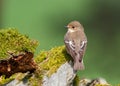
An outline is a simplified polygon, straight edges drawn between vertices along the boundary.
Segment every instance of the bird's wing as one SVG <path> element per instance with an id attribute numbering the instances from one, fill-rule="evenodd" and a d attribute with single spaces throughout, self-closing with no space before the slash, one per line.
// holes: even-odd
<path id="1" fill-rule="evenodd" d="M 65 44 L 71 49 L 74 51 L 75 51 L 75 45 L 74 41 L 69 41 L 65 40 Z"/>
<path id="2" fill-rule="evenodd" d="M 82 62 L 82 58 L 84 57 L 85 49 L 86 51 L 87 42 L 88 41 L 84 40 L 81 42 L 79 54 L 81 58 L 80 58 Z"/>
<path id="3" fill-rule="evenodd" d="M 75 51 L 76 45 L 75 47 L 75 42 L 73 41 L 66 41 L 65 39 L 65 44 L 73 51 Z M 88 41 L 85 40 L 81 41 L 80 46 L 81 47 L 78 47 L 80 51 L 83 51 L 84 47 L 86 46 L 87 42 Z"/>
<path id="4" fill-rule="evenodd" d="M 86 48 L 87 42 L 88 41 L 85 40 L 81 41 L 80 46 L 80 51 L 82 51 Z"/>
<path id="5" fill-rule="evenodd" d="M 74 41 L 65 40 L 66 49 L 67 51 L 73 58 L 79 53 L 79 55 L 81 58 L 81 60 L 84 54 L 85 49 L 86 49 L 87 42 L 88 41 L 84 40 L 79 43 L 80 45 L 81 46 L 76 46 L 76 42 Z M 76 50 L 77 48 L 77 52 Z"/>
<path id="6" fill-rule="evenodd" d="M 74 60 L 75 58 L 75 53 L 76 55 L 75 48 L 75 43 L 72 41 L 66 40 L 64 41 L 66 48 L 67 52 L 73 57 Z"/>

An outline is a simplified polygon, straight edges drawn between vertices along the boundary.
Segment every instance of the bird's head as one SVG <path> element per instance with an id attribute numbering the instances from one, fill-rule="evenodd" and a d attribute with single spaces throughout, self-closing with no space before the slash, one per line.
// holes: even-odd
<path id="1" fill-rule="evenodd" d="M 68 31 L 73 32 L 78 30 L 81 29 L 83 30 L 83 28 L 81 24 L 77 21 L 73 21 L 71 22 L 66 26 L 68 29 Z"/>

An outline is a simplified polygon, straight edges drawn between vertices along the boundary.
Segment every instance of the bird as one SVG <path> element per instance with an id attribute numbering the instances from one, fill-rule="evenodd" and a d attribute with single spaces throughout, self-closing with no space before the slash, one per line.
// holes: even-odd
<path id="1" fill-rule="evenodd" d="M 67 53 L 73 58 L 73 64 L 74 62 L 73 67 L 73 68 L 75 71 L 80 70 L 84 70 L 85 69 L 83 61 L 83 58 L 86 50 L 87 42 L 87 38 L 85 33 L 84 30 L 83 26 L 79 23 L 81 22 L 75 20 L 75 21 L 70 22 L 67 26 L 64 26 L 68 29 L 64 37 L 64 42 L 66 49 Z"/>

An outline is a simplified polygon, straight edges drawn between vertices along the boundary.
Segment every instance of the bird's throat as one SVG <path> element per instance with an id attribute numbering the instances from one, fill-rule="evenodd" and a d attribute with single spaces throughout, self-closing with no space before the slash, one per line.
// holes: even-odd
<path id="1" fill-rule="evenodd" d="M 73 33 L 71 32 L 75 32 L 75 30 L 69 29 L 68 28 L 68 32 Z"/>

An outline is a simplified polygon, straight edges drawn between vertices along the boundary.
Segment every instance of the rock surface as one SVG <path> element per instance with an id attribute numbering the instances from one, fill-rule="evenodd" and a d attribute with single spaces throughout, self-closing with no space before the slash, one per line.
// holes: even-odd
<path id="1" fill-rule="evenodd" d="M 10 82 L 5 85 L 2 86 L 28 86 L 28 83 L 23 81 L 20 81 L 16 79 Z"/>
<path id="2" fill-rule="evenodd" d="M 43 81 L 43 82 L 42 86 L 73 86 L 73 84 L 72 84 L 74 79 L 76 75 L 76 73 L 74 72 L 72 67 L 71 66 L 72 63 L 69 63 L 67 62 L 61 66 L 60 67 L 57 71 L 57 72 L 52 75 L 51 76 L 51 77 L 44 76 Z"/>

